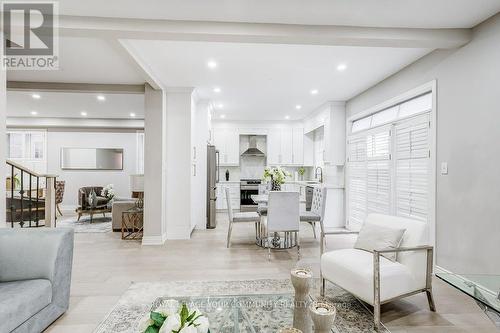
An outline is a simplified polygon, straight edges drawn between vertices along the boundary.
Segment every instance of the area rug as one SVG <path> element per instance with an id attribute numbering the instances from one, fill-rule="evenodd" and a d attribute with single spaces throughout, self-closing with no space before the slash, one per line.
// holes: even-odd
<path id="1" fill-rule="evenodd" d="M 91 224 L 90 217 L 86 216 L 82 216 L 80 220 L 78 221 L 73 217 L 64 218 L 64 217 L 58 217 L 57 222 L 57 227 L 73 228 L 75 233 L 104 233 L 112 231 L 112 221 L 111 217 L 94 216 Z"/>
<path id="2" fill-rule="evenodd" d="M 151 310 L 153 304 L 160 298 L 176 298 L 200 296 L 247 295 L 255 295 L 264 294 L 283 295 L 290 302 L 293 291 L 293 287 L 288 279 L 267 279 L 263 280 L 227 281 L 187 281 L 143 283 L 135 283 L 124 293 L 115 306 L 107 316 L 99 325 L 94 332 L 99 333 L 123 333 L 136 332 L 137 322 Z M 373 316 L 367 308 L 354 297 L 343 290 L 331 284 L 328 284 L 326 293 L 328 301 L 335 305 L 337 314 L 333 331 L 337 333 L 360 333 L 375 332 L 373 322 Z M 269 324 L 265 330 L 255 330 L 256 333 L 274 333 L 284 326 L 291 326 L 293 319 L 293 312 L 289 311 L 274 320 L 268 320 Z M 318 295 L 319 280 L 315 280 L 312 295 Z M 210 327 L 212 333 L 222 333 L 216 331 L 214 327 Z M 386 328 L 382 327 L 379 332 L 389 332 Z"/>

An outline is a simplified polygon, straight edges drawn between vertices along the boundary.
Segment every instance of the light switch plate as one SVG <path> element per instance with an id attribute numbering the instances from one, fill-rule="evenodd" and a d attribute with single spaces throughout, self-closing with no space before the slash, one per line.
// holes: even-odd
<path id="1" fill-rule="evenodd" d="M 448 166 L 447 162 L 442 162 L 441 165 L 441 174 L 443 175 L 447 175 L 448 173 Z"/>

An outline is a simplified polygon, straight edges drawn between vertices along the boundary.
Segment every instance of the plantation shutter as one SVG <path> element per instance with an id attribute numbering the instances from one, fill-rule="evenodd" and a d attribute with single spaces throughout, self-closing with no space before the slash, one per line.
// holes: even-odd
<path id="1" fill-rule="evenodd" d="M 390 214 L 391 210 L 391 166 L 390 141 L 391 133 L 389 128 L 385 127 L 374 133 L 369 134 L 366 138 L 367 150 L 367 183 L 366 201 L 367 213 L 375 213 Z"/>
<path id="2" fill-rule="evenodd" d="M 395 212 L 397 216 L 407 217 L 426 221 L 428 220 L 429 206 L 428 198 L 429 194 L 430 158 L 429 128 L 429 113 L 395 124 L 395 147 L 396 173 L 395 194 L 396 198 L 395 203 Z"/>
<path id="3" fill-rule="evenodd" d="M 349 196 L 347 205 L 348 209 L 347 215 L 348 223 L 354 226 L 361 226 L 365 219 L 366 215 L 366 156 L 367 150 L 366 139 L 365 135 L 360 137 L 350 138 L 348 142 L 348 163 L 347 167 Z"/>

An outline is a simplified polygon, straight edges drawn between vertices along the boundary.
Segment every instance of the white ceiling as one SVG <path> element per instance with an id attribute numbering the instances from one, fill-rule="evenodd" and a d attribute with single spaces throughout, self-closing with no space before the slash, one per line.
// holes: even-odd
<path id="1" fill-rule="evenodd" d="M 56 92 L 38 92 L 16 91 L 7 91 L 7 117 L 45 117 L 68 118 L 107 118 L 114 119 L 118 118 L 129 119 L 134 119 L 130 117 L 130 113 L 136 113 L 135 120 L 144 118 L 144 94 L 104 94 L 106 101 L 97 101 L 97 93 L 78 93 Z M 32 98 L 33 92 L 38 94 L 42 97 L 38 99 Z M 88 112 L 86 117 L 81 116 L 81 111 Z M 38 114 L 34 116 L 30 114 L 35 110 Z"/>
<path id="2" fill-rule="evenodd" d="M 66 15 L 112 17 L 157 19 L 227 21 L 238 22 L 273 23 L 338 25 L 384 27 L 441 28 L 469 28 L 474 26 L 496 13 L 500 11 L 500 0 L 308 0 L 275 0 L 271 1 L 259 0 L 213 0 L 209 1 L 191 0 L 85 0 L 61 0 L 59 3 L 60 13 Z"/>
<path id="3" fill-rule="evenodd" d="M 429 52 L 425 49 L 393 48 L 350 47 L 299 45 L 244 44 L 203 42 L 143 41 L 127 41 L 162 83 L 165 87 L 195 87 L 200 97 L 214 101 L 215 105 L 222 103 L 224 108 L 216 108 L 218 117 L 223 113 L 227 119 L 252 120 L 282 120 L 288 115 L 292 119 L 300 119 L 325 102 L 331 100 L 344 101 L 373 85 Z M 215 70 L 207 68 L 207 61 L 214 59 L 218 65 Z M 347 69 L 341 73 L 337 69 L 338 64 L 347 64 Z M 213 93 L 213 87 L 221 87 L 221 93 Z M 310 94 L 311 89 L 318 89 L 319 93 L 315 95 Z M 303 106 L 300 110 L 295 109 L 296 104 Z"/>
<path id="4" fill-rule="evenodd" d="M 59 70 L 49 71 L 8 71 L 7 78 L 10 81 L 60 82 L 83 83 L 134 84 L 144 84 L 144 80 L 135 67 L 127 58 L 124 52 L 116 49 L 115 45 L 105 39 L 89 38 L 60 37 L 59 44 Z"/>

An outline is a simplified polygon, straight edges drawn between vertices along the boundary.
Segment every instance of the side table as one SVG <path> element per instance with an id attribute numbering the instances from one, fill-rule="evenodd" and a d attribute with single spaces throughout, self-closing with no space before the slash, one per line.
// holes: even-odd
<path id="1" fill-rule="evenodd" d="M 122 212 L 122 222 L 121 226 L 122 234 L 121 238 L 129 240 L 138 240 L 142 239 L 143 235 L 143 208 L 134 207 L 129 209 Z"/>

